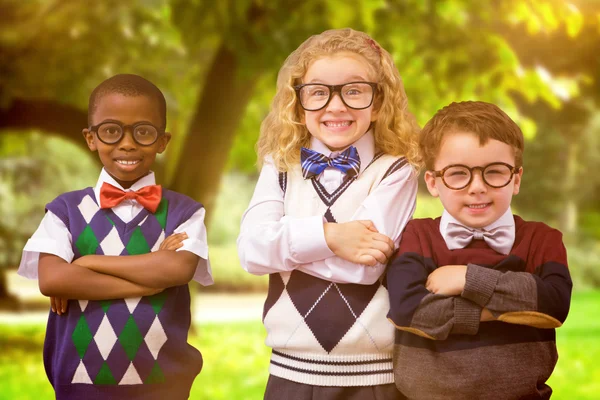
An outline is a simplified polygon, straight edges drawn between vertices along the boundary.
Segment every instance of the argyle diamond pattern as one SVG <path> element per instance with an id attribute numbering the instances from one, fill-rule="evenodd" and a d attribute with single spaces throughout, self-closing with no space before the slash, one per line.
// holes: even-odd
<path id="1" fill-rule="evenodd" d="M 100 243 L 100 247 L 104 250 L 104 254 L 120 255 L 125 247 L 122 241 L 119 236 L 117 229 L 113 226 L 109 233 Z M 106 252 L 109 251 L 109 253 Z"/>
<path id="2" fill-rule="evenodd" d="M 75 245 L 79 252 L 83 255 L 95 254 L 99 244 L 98 240 L 95 235 L 91 227 L 88 225 L 79 236 L 75 242 Z"/>
<path id="3" fill-rule="evenodd" d="M 72 341 L 75 346 L 81 359 L 84 356 L 88 346 L 93 339 L 93 337 L 84 315 L 81 316 L 72 335 Z"/>
<path id="4" fill-rule="evenodd" d="M 132 362 L 123 376 L 119 384 L 123 385 L 142 384 L 143 383 L 139 375 Z"/>
<path id="5" fill-rule="evenodd" d="M 71 382 L 101 385 L 118 385 L 147 384 L 164 382 L 165 377 L 158 360 L 161 349 L 167 341 L 167 336 L 159 318 L 160 313 L 167 299 L 166 291 L 153 296 L 137 298 L 97 301 L 78 300 L 81 314 L 71 337 L 72 342 L 80 359 Z M 156 213 L 145 218 L 132 230 L 128 237 L 120 236 L 116 223 L 101 211 L 89 195 L 86 195 L 78 207 L 87 224 L 75 240 L 75 245 L 82 256 L 90 254 L 121 255 L 145 254 L 159 247 L 160 243 L 164 240 L 168 202 L 164 197 Z M 159 236 L 153 236 L 147 232 L 156 231 L 159 225 L 162 230 Z M 145 360 L 155 360 L 151 365 L 146 361 L 138 363 L 138 356 Z M 146 229 L 149 225 L 155 228 Z"/>
<path id="6" fill-rule="evenodd" d="M 166 300 L 163 295 L 152 300 L 148 297 L 107 302 L 95 308 L 95 313 L 100 311 L 105 313 L 95 331 L 91 330 L 86 313 L 82 312 L 75 330 L 72 335 L 72 341 L 81 360 L 73 377 L 72 383 L 91 383 L 103 385 L 155 383 L 164 381 L 164 374 L 157 361 L 162 348 L 168 339 L 158 315 Z M 142 375 L 135 365 L 136 356 L 142 349 L 142 345 L 145 352 L 155 360 L 151 370 Z M 125 323 L 120 325 L 117 320 L 109 318 L 111 311 L 118 308 L 121 315 L 124 311 L 130 314 Z M 86 364 L 94 361 L 87 359 L 101 357 L 102 362 L 99 371 L 93 375 Z M 150 326 L 144 324 L 140 325 L 141 320 L 136 321 L 136 318 L 147 318 L 147 311 L 148 307 L 156 314 Z M 136 309 L 142 303 L 147 310 L 136 314 Z M 92 348 L 98 357 L 90 357 L 88 353 Z"/>
<path id="7" fill-rule="evenodd" d="M 132 316 L 130 316 L 126 323 L 124 328 L 120 334 L 118 338 L 119 341 L 123 347 L 128 357 L 132 362 L 139 348 L 139 347 L 143 341 L 143 337 Z"/>
<path id="8" fill-rule="evenodd" d="M 139 226 L 134 230 L 129 241 L 125 247 L 130 255 L 134 255 L 145 254 L 149 253 L 151 248 L 148 244 Z"/>
<path id="9" fill-rule="evenodd" d="M 101 211 L 88 194 L 82 200 L 78 207 L 83 216 L 87 224 L 81 233 L 75 238 L 75 245 L 82 256 L 93 254 L 97 254 L 100 249 L 100 254 L 109 255 L 121 255 L 125 248 L 130 255 L 147 253 L 153 250 L 157 250 L 160 244 L 165 238 L 164 230 L 166 226 L 166 218 L 168 206 L 168 200 L 163 198 L 156 213 L 152 216 L 147 217 L 135 228 L 130 236 L 125 243 L 123 239 L 119 234 L 114 222 L 110 217 L 98 211 Z M 162 229 L 159 237 L 154 237 L 151 243 L 148 242 L 148 237 L 144 232 L 144 225 L 158 224 Z M 104 225 L 102 219 L 106 219 L 110 224 L 108 230 Z M 91 228 L 96 225 L 95 229 Z"/>
<path id="10" fill-rule="evenodd" d="M 359 319 L 363 312 L 379 290 L 380 282 L 370 285 L 338 284 L 317 278 L 295 270 L 289 275 L 289 279 L 283 279 L 284 274 L 271 274 L 269 292 L 265 306 L 263 319 L 267 317 L 270 311 L 275 308 L 278 301 L 289 299 L 298 313 L 299 322 L 296 327 L 289 331 L 284 343 L 290 344 L 294 342 L 294 336 L 300 334 L 307 328 L 325 351 L 330 354 L 344 337 L 356 324 L 361 325 Z M 279 337 L 278 341 L 284 339 Z M 366 329 L 361 326 L 361 330 Z M 369 336 L 367 331 L 365 336 Z"/>

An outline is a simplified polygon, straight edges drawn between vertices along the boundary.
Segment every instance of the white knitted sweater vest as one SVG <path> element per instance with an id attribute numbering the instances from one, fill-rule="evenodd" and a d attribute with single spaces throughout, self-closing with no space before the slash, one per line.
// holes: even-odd
<path id="1" fill-rule="evenodd" d="M 273 348 L 270 369 L 271 374 L 291 381 L 320 386 L 368 386 L 393 383 L 392 354 L 394 339 L 394 327 L 385 319 L 390 306 L 387 289 L 379 281 L 372 285 L 338 284 L 311 276 L 298 271 L 270 274 L 269 292 L 264 311 L 264 324 L 268 333 L 266 344 Z M 379 185 L 383 179 L 406 164 L 406 159 L 387 155 L 376 155 L 370 165 L 355 179 L 346 180 L 334 193 L 329 194 L 316 179 L 302 179 L 300 167 L 279 176 L 284 193 L 285 214 L 294 217 L 322 215 L 330 222 L 348 222 L 365 198 Z"/>

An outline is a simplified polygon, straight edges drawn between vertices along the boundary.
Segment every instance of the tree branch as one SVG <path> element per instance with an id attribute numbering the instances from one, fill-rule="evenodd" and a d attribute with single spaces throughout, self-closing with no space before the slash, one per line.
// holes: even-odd
<path id="1" fill-rule="evenodd" d="M 81 145 L 83 144 L 80 134 L 83 128 L 87 127 L 87 113 L 81 109 L 55 101 L 47 99 L 28 99 L 18 98 L 13 100 L 9 107 L 5 109 L 0 109 L 0 134 L 4 134 L 6 130 L 14 130 L 37 129 L 48 132 L 55 133 L 65 138 L 72 140 Z"/>

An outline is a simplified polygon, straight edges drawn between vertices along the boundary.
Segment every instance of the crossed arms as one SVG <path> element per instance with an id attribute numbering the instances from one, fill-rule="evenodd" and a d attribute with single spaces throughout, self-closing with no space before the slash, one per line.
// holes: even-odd
<path id="1" fill-rule="evenodd" d="M 170 236 L 164 240 L 158 251 L 140 255 L 116 256 L 90 255 L 81 257 L 70 264 L 56 255 L 40 253 L 38 268 L 40 292 L 51 299 L 52 309 L 60 314 L 66 310 L 66 299 L 75 299 L 98 300 L 144 296 L 156 294 L 169 287 L 186 284 L 192 279 L 199 257 L 188 251 L 174 251 L 182 245 L 182 241 L 188 236 L 184 233 L 179 233 Z"/>
<path id="2" fill-rule="evenodd" d="M 344 223 L 324 223 L 322 216 L 294 217 L 284 214 L 284 194 L 278 183 L 278 171 L 271 162 L 265 162 L 260 174 L 252 200 L 242 219 L 237 245 L 241 264 L 246 271 L 256 275 L 260 275 L 297 270 L 315 277 L 338 283 L 372 284 L 377 281 L 385 270 L 387 260 L 394 250 L 404 227 L 414 212 L 417 187 L 417 182 L 413 168 L 407 164 L 385 178 L 372 190 L 352 216 L 351 221 Z"/>
<path id="3" fill-rule="evenodd" d="M 542 248 L 538 250 L 548 255 L 534 273 L 502 271 L 473 264 L 442 266 L 438 268 L 430 258 L 423 257 L 421 248 L 401 244 L 399 255 L 390 265 L 387 274 L 391 308 L 388 317 L 397 328 L 433 340 L 444 340 L 451 334 L 477 334 L 480 321 L 494 320 L 542 328 L 555 328 L 561 326 L 568 313 L 572 283 L 566 266 L 566 254 L 559 232 L 553 231 L 547 237 Z M 408 226 L 403 238 L 413 234 Z M 553 260 L 565 260 L 564 264 Z M 509 258 L 503 262 L 512 262 Z"/>

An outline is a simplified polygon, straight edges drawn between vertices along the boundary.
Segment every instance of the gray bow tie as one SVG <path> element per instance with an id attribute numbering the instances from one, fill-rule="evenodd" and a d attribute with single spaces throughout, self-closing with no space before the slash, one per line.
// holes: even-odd
<path id="1" fill-rule="evenodd" d="M 465 248 L 473 239 L 483 239 L 488 245 L 492 249 L 502 254 L 508 255 L 512 247 L 514 240 L 511 226 L 500 226 L 487 231 L 471 228 L 450 221 L 447 227 L 445 240 L 447 245 L 450 250 Z"/>

